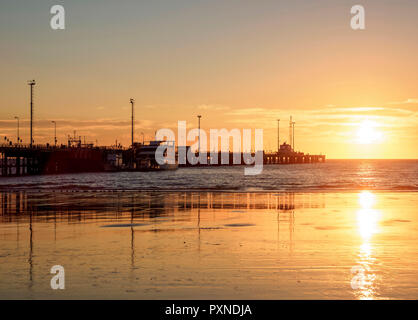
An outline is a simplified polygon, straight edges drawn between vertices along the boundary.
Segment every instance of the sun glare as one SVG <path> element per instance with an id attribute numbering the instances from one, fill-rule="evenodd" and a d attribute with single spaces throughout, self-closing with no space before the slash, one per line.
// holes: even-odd
<path id="1" fill-rule="evenodd" d="M 376 201 L 376 196 L 372 193 L 369 191 L 362 191 L 358 196 L 359 203 L 362 209 L 368 209 L 372 208 Z"/>
<path id="2" fill-rule="evenodd" d="M 375 128 L 379 125 L 372 121 L 366 120 L 359 124 L 359 127 L 357 131 L 357 142 L 363 144 L 370 144 L 380 142 L 382 139 L 382 133 Z"/>

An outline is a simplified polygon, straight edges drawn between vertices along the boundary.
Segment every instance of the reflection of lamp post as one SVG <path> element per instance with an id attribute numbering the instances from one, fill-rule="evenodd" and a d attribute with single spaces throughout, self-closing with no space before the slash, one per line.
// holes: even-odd
<path id="1" fill-rule="evenodd" d="M 54 125 L 54 136 L 55 148 L 57 144 L 56 127 L 56 121 L 51 121 Z"/>
<path id="2" fill-rule="evenodd" d="M 199 131 L 198 142 L 198 152 L 200 156 L 200 120 L 202 116 L 200 115 L 196 116 L 198 117 L 198 131 L 199 129 L 198 133 Z"/>
<path id="3" fill-rule="evenodd" d="M 17 142 L 19 145 L 20 138 L 19 129 L 20 125 L 20 121 L 18 116 L 13 117 L 16 119 L 17 119 Z"/>

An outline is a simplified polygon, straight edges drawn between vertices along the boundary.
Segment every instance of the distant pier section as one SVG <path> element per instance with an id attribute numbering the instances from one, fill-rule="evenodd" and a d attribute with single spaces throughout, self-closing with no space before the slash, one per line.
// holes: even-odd
<path id="1" fill-rule="evenodd" d="M 283 143 L 280 147 L 279 152 L 264 153 L 264 164 L 296 164 L 319 163 L 323 163 L 326 159 L 326 155 L 316 155 L 306 154 L 302 152 L 298 152 L 294 151 L 289 144 Z"/>

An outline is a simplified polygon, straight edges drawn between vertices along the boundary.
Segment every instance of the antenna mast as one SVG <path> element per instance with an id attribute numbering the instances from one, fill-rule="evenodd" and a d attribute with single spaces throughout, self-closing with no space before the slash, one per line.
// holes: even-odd
<path id="1" fill-rule="evenodd" d="M 132 107 L 131 114 L 131 145 L 133 149 L 134 143 L 134 104 L 135 100 L 131 98 L 130 101 Z"/>
<path id="2" fill-rule="evenodd" d="M 31 80 L 27 82 L 30 87 L 30 146 L 32 149 L 33 143 L 33 103 L 34 87 L 36 83 L 35 80 Z"/>
<path id="3" fill-rule="evenodd" d="M 295 122 L 292 122 L 292 135 L 293 143 L 292 141 L 293 147 L 293 151 L 295 148 L 295 131 L 294 133 L 295 127 Z"/>
<path id="4" fill-rule="evenodd" d="M 289 144 L 291 145 L 291 149 L 293 149 L 292 142 L 292 116 L 290 116 L 289 127 Z"/>

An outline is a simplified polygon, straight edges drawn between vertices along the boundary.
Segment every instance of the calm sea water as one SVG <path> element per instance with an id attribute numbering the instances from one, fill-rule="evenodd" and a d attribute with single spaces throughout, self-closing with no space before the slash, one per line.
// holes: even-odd
<path id="1" fill-rule="evenodd" d="M 167 172 L 106 173 L 36 176 L 0 179 L 0 299 L 20 298 L 27 299 L 97 298 L 140 299 L 416 299 L 418 295 L 418 223 L 416 206 L 418 197 L 418 160 L 333 160 L 323 164 L 301 165 L 265 166 L 262 175 L 244 176 L 244 167 L 190 168 Z M 50 267 L 61 264 L 65 269 L 65 290 L 52 290 Z"/>
<path id="2" fill-rule="evenodd" d="M 416 299 L 418 295 L 418 222 L 416 212 L 417 192 L 313 192 L 309 193 L 265 192 L 161 192 L 157 191 L 109 192 L 16 192 L 0 192 L 0 299 L 78 299 L 82 298 L 149 299 Z M 65 290 L 53 290 L 50 284 L 52 276 L 49 269 L 57 264 L 65 268 Z"/>
<path id="3" fill-rule="evenodd" d="M 182 190 L 257 191 L 352 191 L 361 189 L 393 191 L 418 191 L 418 160 L 328 160 L 325 164 L 265 165 L 262 174 L 255 176 L 244 176 L 244 166 L 235 167 L 181 168 L 177 171 L 157 172 L 142 172 L 96 173 L 49 176 L 35 176 L 15 178 L 0 178 L 0 190 L 18 189 L 29 190 L 37 189 L 52 190 Z"/>

